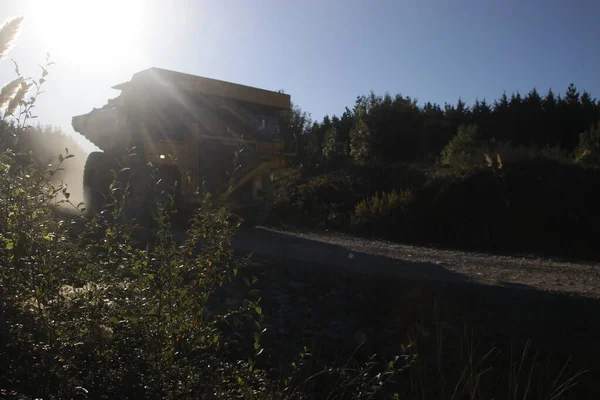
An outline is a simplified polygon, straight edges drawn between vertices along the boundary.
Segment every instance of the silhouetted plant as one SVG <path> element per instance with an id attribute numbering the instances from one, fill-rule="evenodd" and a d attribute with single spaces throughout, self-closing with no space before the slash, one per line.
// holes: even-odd
<path id="1" fill-rule="evenodd" d="M 575 150 L 575 157 L 578 162 L 593 164 L 598 165 L 600 158 L 600 123 L 596 123 L 579 135 L 579 142 L 577 147 Z"/>

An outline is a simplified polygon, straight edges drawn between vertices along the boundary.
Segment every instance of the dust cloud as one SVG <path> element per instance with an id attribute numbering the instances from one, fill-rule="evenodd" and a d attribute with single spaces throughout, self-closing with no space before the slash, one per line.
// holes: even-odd
<path id="1" fill-rule="evenodd" d="M 24 148 L 31 150 L 36 161 L 50 169 L 56 169 L 59 163 L 59 154 L 66 158 L 67 154 L 66 151 L 73 156 L 64 160 L 61 166 L 64 170 L 59 171 L 52 177 L 51 182 L 53 185 L 65 184 L 70 195 L 69 200 L 76 205 L 83 201 L 83 189 L 82 187 L 84 166 L 90 150 L 86 150 L 75 136 L 79 134 L 67 134 L 57 128 L 48 126 L 44 127 L 34 127 L 20 133 L 19 141 Z"/>

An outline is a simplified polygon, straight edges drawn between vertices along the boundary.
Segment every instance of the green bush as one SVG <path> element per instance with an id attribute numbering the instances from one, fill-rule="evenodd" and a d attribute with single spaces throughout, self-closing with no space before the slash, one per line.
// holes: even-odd
<path id="1" fill-rule="evenodd" d="M 276 186 L 275 201 L 271 223 L 287 223 L 301 226 L 340 227 L 346 224 L 355 204 L 360 198 L 360 191 L 359 182 L 352 178 L 350 174 L 345 171 L 337 171 L 308 178 L 303 177 L 300 170 L 281 171 L 276 178 Z"/>
<path id="2" fill-rule="evenodd" d="M 258 319 L 257 306 L 249 300 L 237 309 L 207 313 L 214 294 L 244 266 L 234 258 L 229 244 L 235 227 L 227 223 L 227 211 L 206 206 L 198 210 L 184 240 L 177 243 L 170 228 L 171 203 L 160 204 L 156 217 L 158 226 L 153 247 L 148 251 L 135 246 L 131 223 L 118 218 L 108 225 L 99 220 L 88 221 L 79 217 L 72 221 L 60 216 L 48 200 L 60 195 L 67 202 L 69 194 L 48 184 L 48 174 L 32 165 L 26 168 L 16 167 L 10 154 L 3 154 L 2 184 L 6 189 L 0 196 L 0 240 L 3 244 L 0 253 L 0 285 L 3 289 L 2 320 L 3 383 L 8 382 L 11 389 L 38 397 L 72 398 L 84 392 L 116 398 L 152 398 L 201 397 L 209 393 L 233 393 L 244 389 L 237 379 L 252 383 L 260 376 L 248 373 L 248 365 L 228 364 L 226 354 L 234 351 L 237 343 L 229 338 L 221 338 L 217 323 L 223 318 L 234 318 L 236 313 Z M 121 212 L 126 198 L 120 200 L 115 197 L 115 215 Z M 76 236 L 70 235 L 70 229 L 76 229 Z"/>
<path id="3" fill-rule="evenodd" d="M 441 155 L 441 164 L 460 168 L 464 168 L 483 161 L 483 153 L 476 162 L 475 160 L 480 146 L 478 127 L 475 125 L 461 125 L 459 128 L 457 133 L 442 150 Z"/>
<path id="4" fill-rule="evenodd" d="M 378 166 L 362 167 L 357 166 L 316 176 L 305 176 L 304 171 L 300 169 L 295 169 L 279 172 L 275 178 L 276 186 L 275 204 L 270 222 L 274 224 L 285 223 L 303 226 L 317 226 L 327 228 L 350 229 L 355 211 L 356 204 L 366 198 L 373 196 L 379 192 L 389 192 L 421 186 L 426 179 L 426 174 L 420 167 L 403 164 L 398 164 L 393 166 L 385 167 Z"/>
<path id="5" fill-rule="evenodd" d="M 395 210 L 399 208 L 401 204 L 401 199 L 406 195 L 404 191 L 399 194 L 395 190 L 388 193 L 384 192 L 380 195 L 377 193 L 373 196 L 359 202 L 356 206 L 356 216 L 360 218 L 369 218 L 383 216 L 383 217 L 388 216 Z"/>
<path id="6" fill-rule="evenodd" d="M 493 138 L 486 140 L 481 139 L 478 127 L 474 125 L 461 125 L 458 132 L 442 150 L 440 154 L 440 161 L 443 168 L 450 168 L 460 173 L 467 172 L 471 169 L 483 166 L 493 166 L 497 168 L 510 163 L 518 163 L 525 160 L 542 159 L 549 159 L 564 163 L 569 163 L 573 161 L 564 151 L 557 147 L 545 147 L 514 145 L 509 142 L 498 141 Z"/>
<path id="7" fill-rule="evenodd" d="M 600 197 L 591 189 L 600 178 L 600 170 L 575 163 L 562 152 L 552 148 L 528 149 L 496 144 L 495 148 L 503 151 L 507 159 L 499 152 L 493 157 L 489 154 L 487 162 L 465 168 L 442 168 L 428 172 L 428 178 L 408 192 L 400 183 L 397 190 L 382 191 L 366 196 L 356 203 L 350 226 L 344 227 L 350 232 L 413 243 L 434 243 L 459 247 L 499 251 L 516 250 L 535 251 L 582 257 L 594 257 L 599 256 L 595 244 L 600 238 L 595 228 L 600 222 L 600 212 L 597 207 Z"/>
<path id="8" fill-rule="evenodd" d="M 394 225 L 400 221 L 402 213 L 411 199 L 413 193 L 409 190 L 402 190 L 398 191 L 394 190 L 390 192 L 375 193 L 375 195 L 360 201 L 356 206 L 352 222 L 353 228 L 365 231 L 374 230 L 379 232 L 384 231 L 394 231 L 396 227 Z"/>
<path id="9" fill-rule="evenodd" d="M 575 157 L 578 162 L 583 163 L 596 165 L 600 165 L 600 122 L 598 122 L 590 127 L 590 128 L 579 135 L 579 142 L 577 147 L 574 152 Z"/>
<path id="10" fill-rule="evenodd" d="M 556 253 L 581 256 L 598 254 L 594 243 L 600 238 L 595 227 L 600 221 L 600 213 L 596 205 L 600 197 L 591 189 L 600 177 L 599 170 L 540 157 L 507 164 L 500 169 L 480 167 L 465 174 L 437 176 L 413 193 L 413 201 L 404 213 L 409 217 L 404 223 L 408 230 L 398 234 L 397 238 L 410 241 L 432 242 L 470 248 L 474 247 L 501 250 L 515 249 Z"/>
<path id="11" fill-rule="evenodd" d="M 361 199 L 367 197 L 371 196 L 378 192 L 390 192 L 394 190 L 403 190 L 422 186 L 427 179 L 428 170 L 427 166 L 410 164 L 399 163 L 394 165 L 384 166 L 376 166 L 364 167 L 354 166 L 348 169 L 348 173 L 358 186 Z"/>

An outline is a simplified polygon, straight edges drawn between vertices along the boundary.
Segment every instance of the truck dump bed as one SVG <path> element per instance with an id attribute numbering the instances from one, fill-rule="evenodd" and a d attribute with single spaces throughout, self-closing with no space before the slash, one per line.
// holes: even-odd
<path id="1" fill-rule="evenodd" d="M 281 111 L 290 109 L 290 96 L 286 94 L 238 84 L 157 68 L 151 68 L 134 74 L 131 80 L 112 87 L 121 91 L 120 96 L 110 101 L 102 108 L 72 118 L 72 125 L 75 130 L 102 148 L 102 143 L 110 132 L 121 132 L 131 129 L 126 126 L 133 121 L 147 121 L 156 116 L 157 109 L 164 106 L 158 104 L 166 99 L 171 102 L 171 106 L 183 110 L 174 112 L 179 115 L 183 112 L 188 114 L 188 120 L 195 120 L 201 125 L 205 125 L 202 130 L 205 135 L 223 135 L 230 129 L 249 137 L 259 135 L 262 141 L 279 135 L 278 117 Z M 219 126 L 209 123 L 216 119 L 220 121 Z M 171 109 L 168 114 L 174 115 Z M 127 121 L 123 122 L 125 116 Z"/>
<path id="2" fill-rule="evenodd" d="M 182 92 L 195 93 L 219 97 L 251 103 L 279 109 L 288 109 L 290 105 L 290 96 L 286 94 L 219 80 L 157 68 L 151 68 L 146 70 L 135 73 L 130 81 L 113 86 L 114 89 L 125 91 L 134 86 L 165 86 Z"/>

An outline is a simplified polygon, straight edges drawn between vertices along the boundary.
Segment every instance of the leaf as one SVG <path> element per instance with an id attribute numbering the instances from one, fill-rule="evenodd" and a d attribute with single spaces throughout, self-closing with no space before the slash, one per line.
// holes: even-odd
<path id="1" fill-rule="evenodd" d="M 11 59 L 11 60 L 13 63 L 15 68 L 15 72 L 17 76 L 18 76 L 22 75 L 20 73 L 19 67 L 17 63 L 14 59 Z"/>
<path id="2" fill-rule="evenodd" d="M 4 238 L 5 248 L 7 250 L 12 250 L 14 247 L 14 241 L 10 239 L 6 238 Z"/>
<path id="3" fill-rule="evenodd" d="M 67 159 L 75 157 L 73 154 L 69 154 L 64 158 Z"/>

